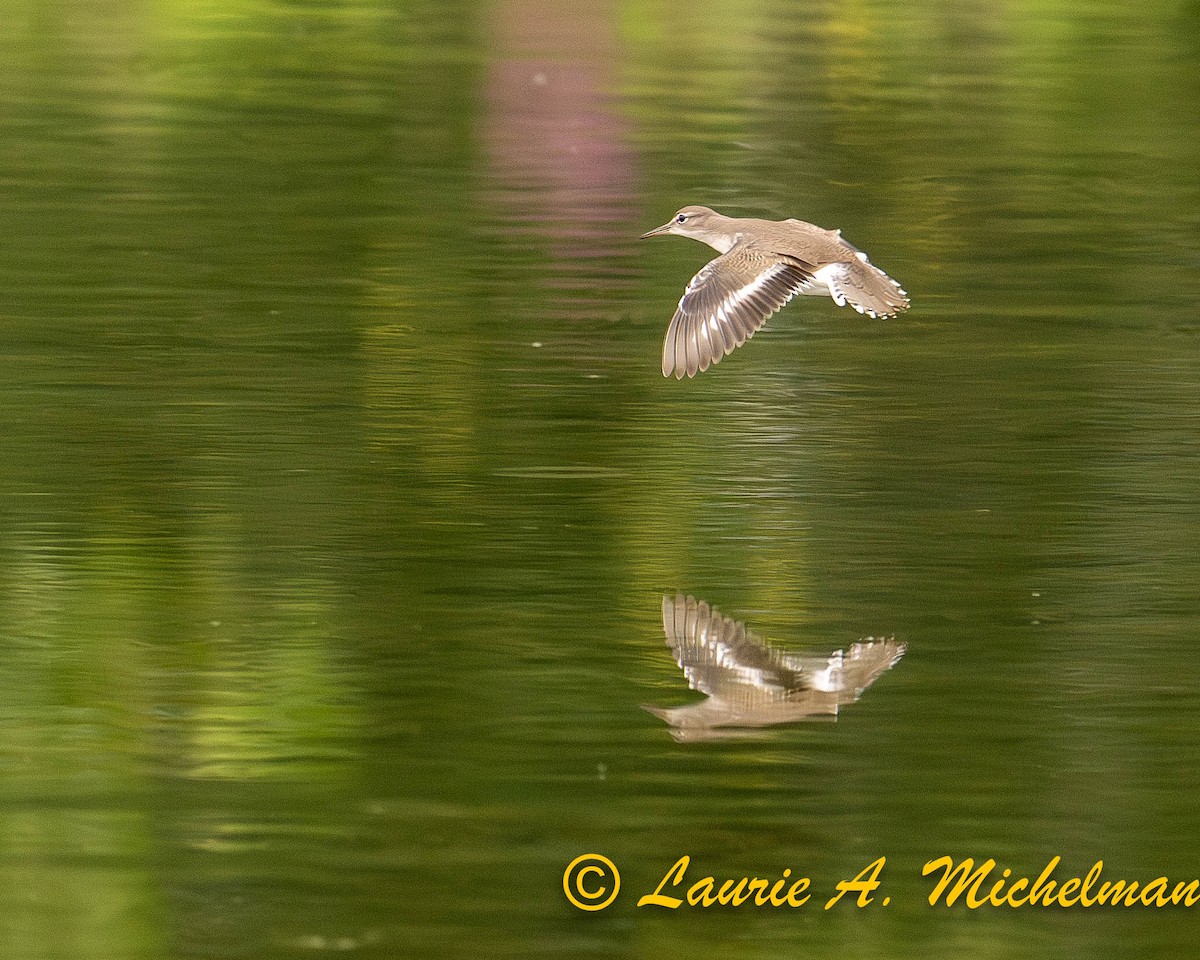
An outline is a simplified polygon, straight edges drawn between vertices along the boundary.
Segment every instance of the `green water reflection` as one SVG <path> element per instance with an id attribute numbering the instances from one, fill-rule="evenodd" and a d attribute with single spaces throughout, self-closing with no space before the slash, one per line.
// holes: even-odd
<path id="1" fill-rule="evenodd" d="M 1200 375 L 1200 18 L 1184 3 L 617 3 L 12 3 L 0 4 L 7 35 L 0 74 L 0 954 L 15 958 L 410 956 L 878 957 L 1187 956 L 1195 931 L 1189 910 L 934 910 L 919 868 L 939 855 L 987 857 L 1034 876 L 1056 854 L 1071 877 L 1101 858 L 1114 878 L 1200 877 L 1191 800 L 1200 786 L 1198 682 Z M 672 305 L 709 251 L 679 241 L 646 252 L 634 239 L 685 203 L 840 227 L 904 281 L 914 307 L 898 321 L 875 323 L 815 298 L 792 304 L 744 349 L 690 383 L 663 380 L 658 356 Z M 791 653 L 835 651 L 871 634 L 906 644 L 904 659 L 835 721 L 774 726 L 752 737 L 682 745 L 640 705 L 693 703 L 663 637 L 662 595 L 702 597 Z M 682 854 L 715 876 L 807 874 L 820 894 L 885 855 L 888 908 L 653 912 L 633 905 Z M 581 914 L 563 899 L 563 867 L 593 850 L 621 865 L 624 893 L 605 913 Z"/>

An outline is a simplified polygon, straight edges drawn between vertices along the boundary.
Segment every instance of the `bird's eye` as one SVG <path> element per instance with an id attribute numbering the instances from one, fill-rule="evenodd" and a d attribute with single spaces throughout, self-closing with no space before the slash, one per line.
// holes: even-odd
<path id="1" fill-rule="evenodd" d="M 681 224 L 686 222 L 688 218 L 687 215 L 681 213 L 676 216 L 676 222 Z"/>

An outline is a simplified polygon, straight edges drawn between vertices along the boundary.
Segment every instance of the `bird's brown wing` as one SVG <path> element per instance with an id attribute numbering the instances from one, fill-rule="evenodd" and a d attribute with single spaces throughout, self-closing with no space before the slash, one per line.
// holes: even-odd
<path id="1" fill-rule="evenodd" d="M 812 267 L 798 260 L 785 260 L 748 248 L 736 247 L 703 267 L 689 283 L 669 326 L 664 343 L 662 368 L 663 376 L 692 377 L 717 362 L 754 335 L 774 313 L 812 282 Z"/>
<path id="2" fill-rule="evenodd" d="M 885 273 L 867 261 L 863 254 L 847 261 L 831 264 L 819 268 L 818 277 L 827 284 L 830 294 L 838 305 L 850 305 L 858 312 L 872 317 L 889 318 L 909 307 L 909 300 L 905 291 Z"/>

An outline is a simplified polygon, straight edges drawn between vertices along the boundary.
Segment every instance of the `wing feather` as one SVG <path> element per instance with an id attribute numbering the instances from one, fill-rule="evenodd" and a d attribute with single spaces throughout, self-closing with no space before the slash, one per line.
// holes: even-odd
<path id="1" fill-rule="evenodd" d="M 664 342 L 662 370 L 665 377 L 693 377 L 743 344 L 759 330 L 771 316 L 813 281 L 812 268 L 798 260 L 784 260 L 749 249 L 736 247 L 703 267 L 689 283 L 669 326 Z"/>
<path id="2" fill-rule="evenodd" d="M 894 316 L 909 307 L 909 300 L 905 291 L 885 273 L 870 263 L 861 254 L 855 260 L 825 265 L 817 271 L 818 278 L 824 280 L 833 299 L 839 306 L 849 304 L 859 313 L 873 317 L 886 318 Z"/>

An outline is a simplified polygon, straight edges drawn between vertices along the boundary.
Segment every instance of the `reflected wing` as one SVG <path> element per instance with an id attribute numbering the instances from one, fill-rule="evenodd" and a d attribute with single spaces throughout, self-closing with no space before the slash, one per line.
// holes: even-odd
<path id="1" fill-rule="evenodd" d="M 668 329 L 664 343 L 662 369 L 664 376 L 692 377 L 720 360 L 751 337 L 769 318 L 813 281 L 811 268 L 796 259 L 783 261 L 750 248 L 736 247 L 703 267 L 689 283 Z"/>
<path id="2" fill-rule="evenodd" d="M 802 673 L 808 665 L 798 666 L 784 662 L 784 658 L 761 638 L 747 629 L 744 623 L 725 616 L 705 602 L 689 596 L 664 597 L 662 607 L 664 633 L 678 663 L 692 687 L 708 695 L 737 700 L 782 699 L 808 685 Z"/>
<path id="3" fill-rule="evenodd" d="M 784 656 L 782 662 L 788 667 L 798 672 L 804 671 L 814 689 L 837 694 L 841 704 L 853 703 L 875 680 L 894 665 L 905 653 L 906 645 L 891 638 L 868 637 L 851 645 L 846 651 L 839 650 L 824 658 L 789 654 Z"/>

